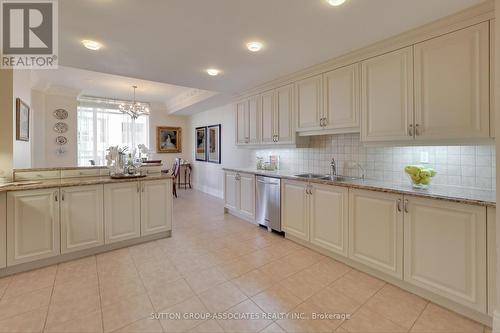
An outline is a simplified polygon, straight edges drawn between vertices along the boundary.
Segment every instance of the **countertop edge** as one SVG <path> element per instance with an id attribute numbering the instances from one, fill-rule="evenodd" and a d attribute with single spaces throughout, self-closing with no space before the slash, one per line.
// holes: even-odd
<path id="1" fill-rule="evenodd" d="M 319 184 L 339 186 L 357 189 L 362 189 L 390 193 L 441 200 L 459 203 L 469 204 L 496 208 L 496 202 L 472 198 L 458 197 L 435 193 L 426 193 L 425 190 L 406 190 L 367 184 L 362 184 L 351 182 L 345 182 L 316 179 L 306 179 L 298 177 L 265 170 L 254 170 L 242 168 L 238 168 L 224 167 L 223 170 L 228 171 L 238 172 L 284 179 L 307 182 Z"/>

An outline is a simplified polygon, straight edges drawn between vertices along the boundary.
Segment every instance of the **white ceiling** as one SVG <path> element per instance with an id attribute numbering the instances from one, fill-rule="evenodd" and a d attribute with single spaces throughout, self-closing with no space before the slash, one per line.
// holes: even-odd
<path id="1" fill-rule="evenodd" d="M 226 93 L 235 93 L 337 56 L 424 24 L 482 2 L 482 0 L 348 0 L 343 6 L 333 7 L 326 4 L 325 0 L 78 0 L 59 0 L 60 64 L 73 67 Z M 80 46 L 80 39 L 96 39 L 104 44 L 104 48 L 94 53 Z M 266 49 L 258 53 L 250 53 L 245 48 L 245 42 L 254 39 L 263 40 Z M 216 67 L 224 71 L 219 77 L 210 77 L 203 72 L 207 67 Z"/>
<path id="2" fill-rule="evenodd" d="M 84 95 L 114 99 L 125 100 L 133 100 L 133 85 L 137 85 L 136 96 L 137 100 L 152 103 L 164 108 L 169 112 L 176 112 L 180 107 L 185 108 L 195 101 L 196 97 L 205 99 L 214 95 L 213 92 L 163 83 L 144 80 L 69 67 L 60 66 L 55 70 L 33 70 L 32 73 L 33 88 L 38 90 L 56 92 L 75 95 Z"/>

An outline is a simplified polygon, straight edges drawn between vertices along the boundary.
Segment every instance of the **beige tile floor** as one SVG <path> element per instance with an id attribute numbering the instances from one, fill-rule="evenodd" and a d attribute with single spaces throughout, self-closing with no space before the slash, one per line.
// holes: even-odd
<path id="1" fill-rule="evenodd" d="M 173 237 L 73 261 L 0 279 L 0 332 L 271 332 L 484 332 L 489 330 L 483 326 L 400 289 L 298 245 L 224 213 L 221 201 L 196 191 L 180 191 L 180 197 L 174 201 L 174 216 Z M 256 317 L 251 320 L 217 318 L 204 320 L 189 314 L 203 314 L 208 312 L 218 313 L 225 317 L 233 318 L 239 314 L 252 314 Z M 310 319 L 316 313 L 351 314 L 351 320 L 329 319 Z M 292 318 L 270 318 L 263 315 L 274 312 L 304 314 L 302 319 Z M 170 319 L 166 314 L 181 315 L 181 320 Z M 158 313 L 159 320 L 151 319 L 152 313 Z"/>

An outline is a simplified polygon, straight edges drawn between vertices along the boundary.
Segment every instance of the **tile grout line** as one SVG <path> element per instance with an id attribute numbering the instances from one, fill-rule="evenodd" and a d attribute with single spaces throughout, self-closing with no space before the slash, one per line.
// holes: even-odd
<path id="1" fill-rule="evenodd" d="M 52 284 L 51 294 L 50 295 L 49 299 L 49 303 L 47 306 L 47 313 L 46 311 L 44 323 L 42 328 L 42 332 L 44 332 L 45 331 L 48 318 L 49 311 L 51 306 L 53 294 L 54 294 L 55 285 L 57 277 L 57 274 L 59 270 L 59 264 L 57 264 L 56 267 L 56 271 L 54 276 L 54 280 Z"/>

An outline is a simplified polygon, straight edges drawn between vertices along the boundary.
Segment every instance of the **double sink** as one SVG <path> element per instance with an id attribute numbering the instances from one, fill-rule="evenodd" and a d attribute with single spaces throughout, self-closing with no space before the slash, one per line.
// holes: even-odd
<path id="1" fill-rule="evenodd" d="M 363 179 L 359 177 L 354 177 L 339 175 L 327 175 L 308 173 L 304 173 L 306 174 L 298 174 L 294 176 L 297 177 L 307 179 L 330 180 L 328 181 L 350 181 L 359 179 Z"/>

